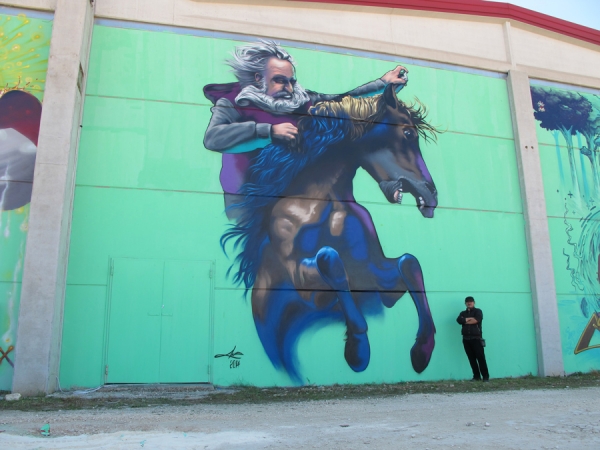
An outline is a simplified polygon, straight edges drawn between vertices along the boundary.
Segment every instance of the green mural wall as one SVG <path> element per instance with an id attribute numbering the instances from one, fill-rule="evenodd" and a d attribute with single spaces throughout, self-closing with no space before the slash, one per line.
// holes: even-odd
<path id="1" fill-rule="evenodd" d="M 52 25 L 52 21 L 28 17 L 24 15 L 0 14 L 0 224 L 0 390 L 10 390 L 12 385 L 13 369 L 16 356 L 15 351 L 21 280 L 26 238 L 28 229 L 29 207 L 41 108 L 40 102 L 43 97 Z"/>
<path id="2" fill-rule="evenodd" d="M 405 63 L 411 80 L 398 97 L 409 104 L 416 96 L 428 109 L 427 121 L 444 131 L 436 142 L 421 142 L 421 151 L 439 193 L 434 219 L 424 218 L 408 195 L 401 205 L 388 203 L 374 179 L 360 168 L 353 182 L 354 197 L 369 211 L 386 257 L 414 254 L 422 267 L 430 307 L 437 331 L 436 345 L 428 367 L 419 375 L 411 365 L 410 352 L 419 325 L 414 304 L 406 293 L 394 307 L 367 318 L 371 360 L 365 371 L 353 372 L 344 359 L 345 325 L 338 321 L 316 323 L 299 335 L 297 350 L 301 379 L 296 381 L 285 371 L 274 368 L 266 354 L 254 324 L 250 299 L 226 272 L 232 262 L 221 249 L 220 240 L 228 225 L 219 178 L 222 156 L 203 147 L 203 137 L 211 116 L 211 104 L 201 92 L 206 84 L 236 81 L 224 61 L 242 40 L 96 25 L 94 30 L 78 162 L 65 307 L 60 380 L 63 387 L 101 385 L 111 376 L 109 348 L 117 343 L 125 346 L 139 333 L 148 332 L 148 357 L 134 369 L 155 373 L 153 380 L 159 379 L 163 370 L 152 353 L 183 355 L 187 346 L 208 346 L 211 356 L 197 378 L 221 385 L 246 383 L 261 386 L 303 383 L 359 383 L 471 378 L 455 318 L 464 307 L 464 297 L 472 294 L 485 315 L 484 334 L 488 342 L 487 357 L 492 377 L 524 375 L 538 371 L 522 207 L 506 82 L 501 78 Z M 159 309 L 139 312 L 154 325 L 134 325 L 112 332 L 111 305 L 115 270 L 111 262 L 125 258 L 164 262 L 154 278 L 164 277 L 171 261 L 209 262 L 210 293 L 201 299 L 209 303 L 210 321 L 201 344 L 189 339 L 186 344 L 171 345 L 164 340 L 171 316 L 160 312 L 161 300 L 156 300 Z M 284 46 L 295 59 L 298 80 L 304 87 L 318 92 L 341 93 L 378 78 L 402 62 L 304 48 L 292 44 Z"/>
<path id="3" fill-rule="evenodd" d="M 534 113 L 538 127 L 538 138 L 542 165 L 555 275 L 564 362 L 567 373 L 600 369 L 600 325 L 598 313 L 600 309 L 599 258 L 600 248 L 598 238 L 600 219 L 597 208 L 600 200 L 600 182 L 598 177 L 600 138 L 600 93 L 594 94 L 541 85 L 532 84 L 532 94 Z"/>

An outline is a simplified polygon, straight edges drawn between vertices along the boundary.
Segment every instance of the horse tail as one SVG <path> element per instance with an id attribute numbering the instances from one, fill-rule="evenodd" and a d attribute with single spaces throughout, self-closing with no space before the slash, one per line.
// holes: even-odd
<path id="1" fill-rule="evenodd" d="M 233 278 L 234 283 L 239 286 L 243 284 L 247 292 L 252 287 L 255 281 L 263 245 L 267 236 L 267 230 L 262 225 L 265 216 L 263 211 L 258 210 L 253 214 L 244 215 L 237 224 L 231 224 L 221 238 L 220 243 L 224 252 L 228 241 L 233 241 L 233 248 L 234 252 L 238 252 L 233 264 L 228 268 L 227 275 L 229 277 L 236 265 L 239 269 L 234 273 Z"/>

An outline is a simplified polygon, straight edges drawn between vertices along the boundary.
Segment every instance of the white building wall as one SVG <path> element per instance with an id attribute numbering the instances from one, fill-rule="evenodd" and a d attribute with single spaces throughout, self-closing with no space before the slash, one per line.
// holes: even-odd
<path id="1" fill-rule="evenodd" d="M 510 92 L 523 92 L 530 77 L 600 89 L 600 47 L 513 21 L 502 19 L 383 8 L 307 3 L 273 0 L 241 1 L 169 0 L 95 0 L 95 17 L 254 35 L 348 48 L 507 73 L 516 70 L 520 82 Z M 61 176 L 41 187 L 44 178 L 37 175 L 33 191 L 41 197 L 32 199 L 32 226 L 27 248 L 26 273 L 23 279 L 22 312 L 19 328 L 19 367 L 15 373 L 14 387 L 24 393 L 49 392 L 54 391 L 60 344 L 67 242 L 41 247 L 35 247 L 35 236 L 45 243 L 49 237 L 68 236 L 70 217 L 48 216 L 52 223 L 44 223 L 42 197 L 52 197 L 56 211 L 69 211 L 73 190 L 72 170 L 68 161 L 75 161 L 77 144 L 69 141 L 79 120 L 80 102 L 75 94 L 80 63 L 85 73 L 87 57 L 87 44 L 78 45 L 76 55 L 69 52 L 74 36 L 87 42 L 91 32 L 85 24 L 87 12 L 69 3 L 81 0 L 7 0 L 2 5 L 50 11 L 60 8 L 77 11 L 77 33 L 64 36 L 74 25 L 67 20 L 56 20 L 54 25 L 48 87 L 40 133 L 39 164 L 35 173 L 42 171 L 43 155 L 53 149 L 57 132 L 70 150 L 61 160 Z M 556 308 L 556 295 L 536 283 L 555 284 L 551 266 L 535 259 L 550 254 L 548 238 L 529 241 L 533 294 L 544 296 L 533 300 L 546 311 L 542 322 L 556 329 L 544 329 L 551 341 L 541 356 L 540 367 L 543 375 L 562 373 L 562 361 L 556 337 L 560 338 L 555 311 L 548 312 L 546 308 Z M 529 216 L 538 218 L 546 208 L 542 189 L 524 189 L 524 206 L 535 205 Z M 522 142 L 533 140 L 532 119 L 521 123 L 518 118 L 523 114 L 524 102 L 512 102 L 521 106 L 520 113 L 515 113 L 515 127 Z M 55 86 L 64 87 L 64 97 L 51 98 L 50 77 L 59 66 L 68 76 L 68 81 L 55 79 Z M 49 130 L 50 114 L 64 114 L 63 130 Z M 527 161 L 521 161 L 520 168 L 539 167 L 539 156 L 527 155 Z M 41 285 L 36 273 L 46 273 L 49 266 L 53 275 Z M 34 344 L 41 336 L 50 341 L 42 348 Z M 56 303 L 38 309 L 40 299 Z M 516 153 L 522 158 L 523 149 Z M 40 213 L 33 210 L 40 205 Z M 66 17 L 69 11 L 60 11 Z"/>

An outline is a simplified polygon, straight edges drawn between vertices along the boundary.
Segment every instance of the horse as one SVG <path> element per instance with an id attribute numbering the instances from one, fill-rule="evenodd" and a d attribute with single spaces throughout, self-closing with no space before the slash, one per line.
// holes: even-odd
<path id="1" fill-rule="evenodd" d="M 432 218 L 437 204 L 437 190 L 421 154 L 419 139 L 435 139 L 437 130 L 425 120 L 427 110 L 420 104 L 409 106 L 398 100 L 393 86 L 389 84 L 382 94 L 366 98 L 345 97 L 339 101 L 321 102 L 310 108 L 309 116 L 301 118 L 298 125 L 299 133 L 295 146 L 273 143 L 263 149 L 252 162 L 246 182 L 239 191 L 241 200 L 231 207 L 238 209 L 237 219 L 221 237 L 223 251 L 231 239 L 238 254 L 230 270 L 236 270 L 233 281 L 251 291 L 252 312 L 259 338 L 270 360 L 276 368 L 285 370 L 294 381 L 302 383 L 297 358 L 297 341 L 303 331 L 318 322 L 343 321 L 346 327 L 345 360 L 354 372 L 364 371 L 370 362 L 370 348 L 365 315 L 391 308 L 408 291 L 417 310 L 419 324 L 416 340 L 410 352 L 413 369 L 419 374 L 428 366 L 435 344 L 435 327 L 428 303 L 422 270 L 416 257 L 410 254 L 391 259 L 385 256 L 368 210 L 354 201 L 353 180 L 360 166 L 376 181 L 389 203 L 400 204 L 404 195 L 411 194 L 415 197 L 418 210 L 424 218 Z"/>

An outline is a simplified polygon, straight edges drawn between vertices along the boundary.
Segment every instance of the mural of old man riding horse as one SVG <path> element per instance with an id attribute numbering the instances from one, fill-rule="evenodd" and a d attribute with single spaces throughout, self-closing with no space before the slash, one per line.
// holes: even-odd
<path id="1" fill-rule="evenodd" d="M 299 136 L 295 146 L 270 144 L 255 157 L 249 170 L 249 181 L 242 186 L 238 203 L 232 207 L 238 210 L 237 219 L 223 235 L 222 246 L 231 240 L 238 251 L 233 280 L 251 290 L 252 309 L 258 335 L 274 367 L 283 368 L 296 382 L 302 382 L 296 354 L 297 341 L 303 331 L 318 322 L 344 321 L 346 327 L 345 358 L 351 369 L 359 373 L 367 368 L 371 356 L 365 314 L 381 312 L 383 306 L 390 308 L 408 291 L 418 312 L 419 325 L 415 343 L 410 352 L 413 369 L 420 374 L 428 366 L 434 346 L 435 327 L 428 304 L 422 271 L 418 260 L 410 253 L 394 259 L 385 256 L 369 212 L 355 201 L 353 194 L 353 179 L 360 166 L 378 183 L 389 203 L 401 203 L 403 196 L 409 194 L 415 197 L 419 212 L 426 218 L 432 218 L 437 204 L 437 190 L 420 152 L 419 139 L 435 138 L 436 129 L 425 120 L 426 113 L 423 106 L 407 106 L 398 100 L 393 86 L 389 85 L 381 95 L 367 98 L 344 97 L 341 101 L 322 102 L 312 107 L 309 115 L 298 121 Z"/>

